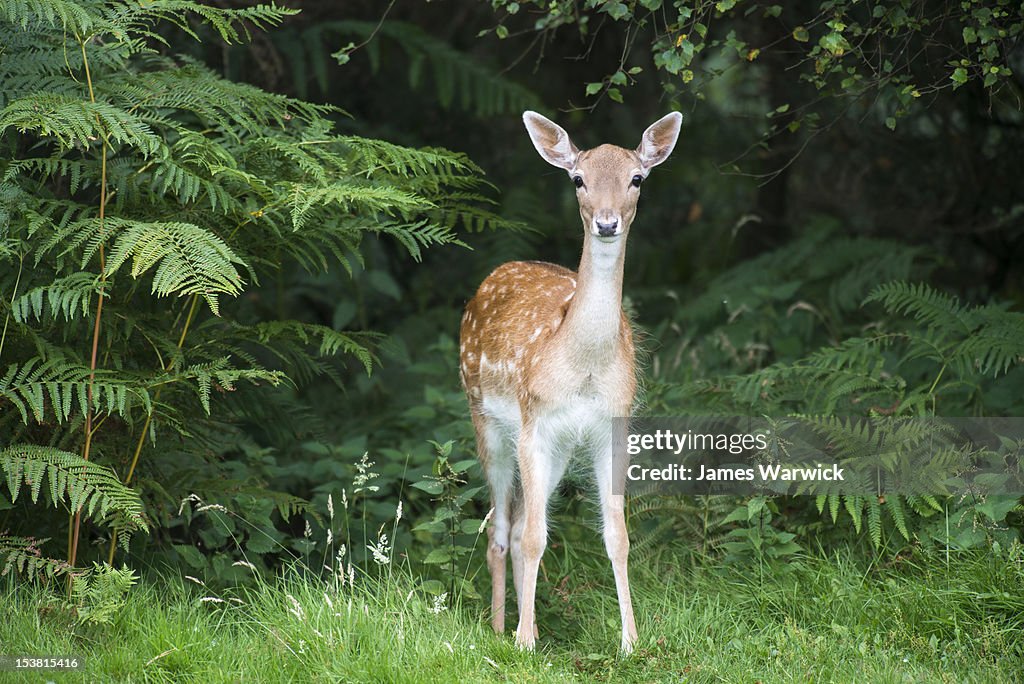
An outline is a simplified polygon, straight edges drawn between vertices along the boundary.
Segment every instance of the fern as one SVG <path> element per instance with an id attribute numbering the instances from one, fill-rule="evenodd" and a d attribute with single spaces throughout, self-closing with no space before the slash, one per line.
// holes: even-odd
<path id="1" fill-rule="evenodd" d="M 971 306 L 926 285 L 898 281 L 874 287 L 864 300 L 865 311 L 877 312 L 879 304 L 884 317 L 842 341 L 804 353 L 799 358 L 741 372 L 728 373 L 670 388 L 662 396 L 698 411 L 725 414 L 794 415 L 817 432 L 847 470 L 847 494 L 806 485 L 800 493 L 814 494 L 817 512 L 837 525 L 846 515 L 856 533 L 866 532 L 873 546 L 880 546 L 886 525 L 905 541 L 913 539 L 925 520 L 943 509 L 951 477 L 970 468 L 984 454 L 955 440 L 949 425 L 933 416 L 977 413 L 984 390 L 1024 361 L 1024 316 L 998 304 Z M 749 333 L 770 309 L 770 300 L 787 307 L 786 299 L 800 296 L 798 288 L 785 284 L 760 290 L 753 284 L 763 277 L 759 270 L 749 271 L 744 267 L 715 287 L 706 299 L 686 307 L 687 315 L 714 320 L 711 299 L 725 298 L 732 309 L 716 314 L 729 321 L 717 330 L 723 345 L 734 343 L 730 337 L 745 319 L 755 322 L 739 334 Z M 771 254 L 752 260 L 759 268 L 773 269 L 788 262 L 784 255 Z M 738 282 L 752 287 L 739 303 L 729 296 Z"/>
<path id="2" fill-rule="evenodd" d="M 925 284 L 910 284 L 902 282 L 895 282 L 875 288 L 864 302 L 880 301 L 890 313 L 911 315 L 914 320 L 925 325 L 953 331 L 969 332 L 971 328 L 969 320 L 965 317 L 965 309 L 954 297 L 937 292 Z"/>
<path id="3" fill-rule="evenodd" d="M 31 537 L 15 537 L 0 534 L 0 561 L 2 565 L 0 572 L 0 577 L 7 575 L 13 570 L 31 580 L 43 578 L 53 578 L 68 574 L 73 569 L 65 562 L 50 558 L 43 555 L 41 548 L 49 539 L 38 539 Z"/>
<path id="4" fill-rule="evenodd" d="M 231 9 L 185 0 L 117 1 L 13 0 L 0 4 L 0 276 L 0 353 L 0 430 L 5 444 L 46 443 L 55 447 L 4 451 L 3 473 L 21 489 L 49 478 L 51 500 L 111 521 L 122 544 L 140 525 L 139 497 L 154 504 L 184 497 L 187 483 L 206 482 L 209 495 L 218 488 L 234 506 L 257 499 L 292 513 L 304 504 L 287 493 L 260 495 L 257 483 L 226 475 L 253 445 L 233 426 L 263 422 L 302 384 L 319 375 L 344 386 L 376 366 L 379 335 L 365 330 L 344 332 L 283 316 L 286 305 L 270 287 L 300 265 L 312 272 L 357 271 L 371 237 L 389 241 L 413 261 L 437 246 L 462 246 L 461 231 L 503 228 L 509 224 L 487 208 L 491 189 L 478 166 L 464 155 L 439 148 L 415 149 L 334 131 L 333 119 L 342 110 L 272 93 L 228 79 L 169 45 L 168 35 L 214 38 L 220 44 L 247 40 L 249 31 L 274 26 L 296 11 L 270 4 Z M 63 537 L 63 514 L 20 519 L 8 538 Z M 11 540 L 13 563 L 29 564 L 32 550 Z M 116 489 L 112 463 L 139 489 Z M 82 446 L 89 426 L 90 465 L 70 454 Z M 356 300 L 355 287 L 345 280 L 339 297 Z M 246 497 L 230 495 L 239 480 L 246 482 Z M 473 86 L 493 88 L 511 97 L 507 84 Z"/>
<path id="5" fill-rule="evenodd" d="M 22 133 L 30 132 L 47 137 L 51 137 L 64 147 L 90 147 L 97 139 L 109 137 L 112 142 L 134 147 L 145 156 L 155 154 L 161 145 L 148 124 L 128 112 L 106 103 L 92 103 L 69 96 L 45 93 L 37 93 L 32 96 L 11 101 L 0 113 L 0 138 L 10 127 Z"/>
<path id="6" fill-rule="evenodd" d="M 60 27 L 74 33 L 85 34 L 92 28 L 93 24 L 102 20 L 96 4 L 65 0 L 6 0 L 0 7 L 0 17 L 8 23 L 18 25 L 24 30 L 36 21 L 45 22 L 54 28 Z"/>
<path id="7" fill-rule="evenodd" d="M 881 508 L 881 502 L 879 498 L 874 497 L 870 497 L 866 499 L 868 518 L 867 526 L 870 539 L 875 548 L 881 546 L 882 529 Z"/>
<path id="8" fill-rule="evenodd" d="M 91 569 L 75 574 L 71 589 L 72 599 L 71 606 L 77 615 L 80 624 L 109 624 L 124 605 L 126 595 L 135 584 L 138 578 L 133 571 L 126 567 L 119 569 L 104 564 L 94 563 Z"/>
<path id="9" fill-rule="evenodd" d="M 291 340 L 303 345 L 318 344 L 318 355 L 323 356 L 332 356 L 342 353 L 353 355 L 360 362 L 369 375 L 376 360 L 368 345 L 375 340 L 375 336 L 363 334 L 346 334 L 321 325 L 307 324 L 296 321 L 273 321 L 255 325 L 243 334 L 253 335 L 253 339 L 267 346 L 272 342 L 287 343 L 289 349 L 295 350 Z M 282 349 L 279 345 L 270 349 Z"/>
<path id="10" fill-rule="evenodd" d="M 868 531 L 873 544 L 879 545 L 882 521 L 887 518 L 906 541 L 912 538 L 911 524 L 907 509 L 920 517 L 928 517 L 941 509 L 935 497 L 947 493 L 950 479 L 970 469 L 975 450 L 972 444 L 958 444 L 952 425 L 943 420 L 931 418 L 874 418 L 870 420 L 845 419 L 833 416 L 797 418 L 794 424 L 809 427 L 828 446 L 831 458 L 844 468 L 844 487 L 849 493 L 822 492 L 823 487 L 806 483 L 799 490 L 804 493 L 816 493 L 816 506 L 819 514 L 826 512 L 835 524 L 844 510 L 849 515 L 857 533 L 861 533 L 864 510 L 868 515 Z"/>
<path id="11" fill-rule="evenodd" d="M 234 367 L 230 358 L 224 357 L 209 363 L 196 364 L 175 372 L 164 378 L 157 379 L 156 386 L 166 383 L 180 383 L 184 381 L 191 381 L 195 383 L 195 391 L 207 416 L 211 411 L 211 392 L 215 386 L 218 391 L 229 392 L 234 391 L 238 382 L 243 380 L 255 384 L 265 382 L 275 387 L 287 378 L 282 372 L 257 368 L 239 369 Z"/>
<path id="12" fill-rule="evenodd" d="M 189 223 L 159 223 L 115 222 L 107 226 L 118 234 L 106 266 L 106 275 L 113 275 L 128 258 L 132 259 L 131 276 L 137 277 L 156 266 L 151 291 L 159 296 L 197 294 L 203 297 L 214 314 L 219 314 L 217 294 L 238 295 L 242 290 L 242 280 L 234 264 L 245 264 L 224 241 L 210 231 Z"/>
<path id="13" fill-rule="evenodd" d="M 62 359 L 46 360 L 34 356 L 22 365 L 11 364 L 0 378 L 0 398 L 10 402 L 18 409 L 24 422 L 28 422 L 31 416 L 41 424 L 50 414 L 60 422 L 67 421 L 76 407 L 84 414 L 90 405 L 96 410 L 128 417 L 133 405 L 139 405 L 147 412 L 152 410 L 151 398 L 145 388 L 139 386 L 138 378 L 101 370 L 93 371 L 88 368 Z"/>
<path id="14" fill-rule="evenodd" d="M 14 300 L 11 310 L 15 320 L 21 323 L 26 323 L 33 319 L 40 320 L 43 316 L 44 310 L 48 310 L 51 317 L 56 318 L 61 314 L 66 321 L 78 317 L 84 317 L 88 315 L 93 296 L 102 294 L 98 276 L 87 272 L 77 272 L 58 279 L 47 285 L 34 288 Z M 44 302 L 49 306 L 44 308 Z"/>
<path id="15" fill-rule="evenodd" d="M 878 301 L 891 313 L 904 313 L 927 327 L 924 332 L 911 332 L 906 335 L 918 354 L 928 356 L 948 365 L 954 365 L 962 377 L 974 374 L 999 376 L 1024 359 L 1024 315 L 1007 311 L 1002 306 L 994 305 L 969 308 L 962 305 L 953 297 L 937 292 L 926 285 L 913 285 L 897 282 L 878 287 L 866 301 Z"/>
<path id="16" fill-rule="evenodd" d="M 81 511 L 90 517 L 116 526 L 121 543 L 126 549 L 130 532 L 148 530 L 148 525 L 143 515 L 142 504 L 137 492 L 124 486 L 116 475 L 108 468 L 86 460 L 78 455 L 48 447 L 21 445 L 0 449 L 0 466 L 13 504 L 27 487 L 27 495 L 34 504 L 38 501 L 44 482 L 48 482 L 47 493 L 51 503 L 65 502 L 72 513 Z"/>

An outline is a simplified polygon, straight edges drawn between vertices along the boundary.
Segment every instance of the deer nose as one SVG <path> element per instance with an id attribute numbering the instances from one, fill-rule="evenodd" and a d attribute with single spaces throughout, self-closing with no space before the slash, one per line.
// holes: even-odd
<path id="1" fill-rule="evenodd" d="M 598 230 L 598 235 L 601 237 L 609 237 L 615 235 L 618 224 L 618 219 L 614 219 L 608 222 L 596 221 L 596 223 Z"/>

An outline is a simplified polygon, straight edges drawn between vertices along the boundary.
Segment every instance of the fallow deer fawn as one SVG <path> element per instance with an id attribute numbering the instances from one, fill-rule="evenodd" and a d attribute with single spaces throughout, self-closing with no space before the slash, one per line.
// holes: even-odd
<path id="1" fill-rule="evenodd" d="M 516 641 L 521 648 L 533 649 L 536 640 L 535 599 L 539 563 L 546 544 L 546 508 L 575 448 L 582 445 L 592 459 L 601 510 L 605 545 L 613 568 L 621 616 L 621 649 L 631 653 L 637 637 L 627 572 L 628 539 L 624 516 L 624 496 L 612 494 L 612 418 L 629 416 L 636 392 L 635 356 L 631 328 L 621 304 L 626 239 L 635 214 L 641 184 L 652 168 L 666 160 L 676 144 L 682 116 L 672 112 L 647 128 L 636 151 L 605 144 L 581 153 L 560 126 L 530 110 L 522 118 L 535 148 L 548 163 L 567 171 L 576 188 L 584 231 L 583 250 L 578 272 L 544 262 L 509 262 L 498 267 L 485 279 L 465 310 L 460 333 L 461 375 L 475 427 L 478 455 L 490 487 L 493 514 L 487 556 L 492 582 L 492 626 L 496 632 L 504 632 L 506 556 L 510 548 L 519 613 Z"/>

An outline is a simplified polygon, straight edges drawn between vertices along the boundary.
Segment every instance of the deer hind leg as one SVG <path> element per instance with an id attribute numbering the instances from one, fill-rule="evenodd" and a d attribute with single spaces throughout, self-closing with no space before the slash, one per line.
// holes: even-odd
<path id="1" fill-rule="evenodd" d="M 512 491 L 515 481 L 515 461 L 512 457 L 510 446 L 493 419 L 489 420 L 479 414 L 474 414 L 473 419 L 476 428 L 478 452 L 481 462 L 486 464 L 485 470 L 489 485 L 493 510 L 492 518 L 488 530 L 487 562 L 492 581 L 491 620 L 492 627 L 497 634 L 505 631 L 506 559 L 510 545 L 510 520 Z"/>
<path id="2" fill-rule="evenodd" d="M 605 545 L 613 570 L 620 610 L 621 626 L 621 650 L 626 654 L 631 653 L 637 638 L 637 632 L 631 598 L 627 565 L 630 544 L 625 523 L 624 508 L 625 497 L 621 492 L 617 494 L 613 493 L 613 485 L 618 481 L 618 487 L 623 487 L 624 478 L 616 469 L 623 470 L 627 464 L 612 461 L 611 439 L 607 439 L 604 448 L 595 449 L 595 478 L 599 495 Z M 623 448 L 620 453 L 626 453 Z"/>

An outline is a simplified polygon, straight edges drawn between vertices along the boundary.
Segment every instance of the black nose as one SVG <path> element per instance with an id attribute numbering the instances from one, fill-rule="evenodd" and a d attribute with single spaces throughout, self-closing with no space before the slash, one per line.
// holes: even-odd
<path id="1" fill-rule="evenodd" d="M 606 222 L 597 221 L 598 233 L 600 237 L 608 237 L 614 235 L 618 224 L 618 220 L 613 220 L 610 222 L 604 223 Z"/>

